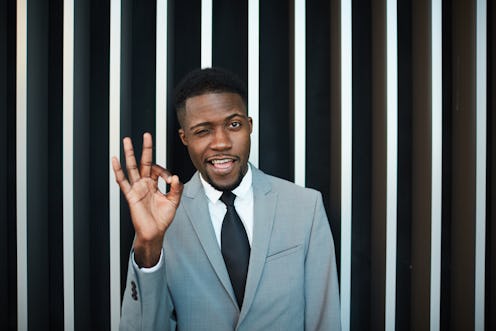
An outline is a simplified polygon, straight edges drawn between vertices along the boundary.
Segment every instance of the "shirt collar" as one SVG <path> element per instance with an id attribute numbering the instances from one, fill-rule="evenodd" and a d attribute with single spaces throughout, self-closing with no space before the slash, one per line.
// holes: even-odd
<path id="1" fill-rule="evenodd" d="M 241 182 L 232 192 L 238 197 L 243 198 L 248 194 L 252 185 L 252 175 L 251 166 L 252 165 L 248 164 L 248 169 Z M 216 189 L 211 185 L 203 178 L 201 174 L 199 174 L 201 182 L 207 197 L 212 203 L 216 203 L 221 196 L 223 192 Z"/>

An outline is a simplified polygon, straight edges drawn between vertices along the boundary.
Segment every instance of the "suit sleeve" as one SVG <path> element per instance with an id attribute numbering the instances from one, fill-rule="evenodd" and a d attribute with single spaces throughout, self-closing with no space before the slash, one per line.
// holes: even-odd
<path id="1" fill-rule="evenodd" d="M 173 319 L 173 306 L 167 284 L 166 269 L 165 263 L 162 263 L 158 269 L 152 272 L 144 272 L 139 270 L 133 263 L 131 254 L 129 259 L 128 268 L 127 282 L 122 304 L 122 311 L 119 329 L 123 331 L 126 330 L 175 330 L 175 323 Z"/>
<path id="2" fill-rule="evenodd" d="M 339 291 L 334 243 L 320 193 L 319 194 L 316 203 L 312 227 L 309 239 L 305 262 L 305 295 L 306 299 L 305 312 L 305 330 L 341 330 Z"/>

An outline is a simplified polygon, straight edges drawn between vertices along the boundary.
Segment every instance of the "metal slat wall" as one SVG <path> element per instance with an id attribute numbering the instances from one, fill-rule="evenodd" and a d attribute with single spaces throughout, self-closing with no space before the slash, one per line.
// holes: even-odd
<path id="1" fill-rule="evenodd" d="M 114 156 L 120 156 L 121 132 L 120 125 L 121 77 L 121 15 L 122 5 L 120 0 L 114 0 L 110 2 L 110 35 L 109 88 L 109 135 L 108 139 L 109 143 L 109 160 Z M 110 249 L 110 285 L 110 325 L 112 330 L 117 330 L 120 317 L 120 308 L 119 310 L 121 287 L 121 264 L 122 260 L 120 256 L 121 251 L 120 246 L 120 198 L 119 188 L 113 184 L 112 177 L 113 176 L 111 166 L 109 166 L 109 231 L 110 235 L 109 239 Z"/>
<path id="2" fill-rule="evenodd" d="M 27 143 L 26 139 L 27 131 L 27 104 L 27 42 L 27 6 L 26 1 L 17 1 L 16 56 L 16 131 L 16 164 L 17 168 L 16 173 L 16 205 L 17 257 L 17 314 L 18 318 L 17 325 L 19 329 L 27 329 L 28 323 L 28 312 L 27 255 L 27 185 L 26 181 L 27 175 L 26 171 L 27 163 Z M 6 267 L 13 268 L 12 264 Z"/>
<path id="3" fill-rule="evenodd" d="M 0 326 L 10 329 L 117 329 L 129 250 L 134 236 L 128 210 L 113 178 L 109 158 L 122 155 L 121 138 L 131 135 L 140 156 L 142 133 L 148 131 L 154 135 L 157 162 L 170 168 L 186 182 L 194 170 L 176 132 L 178 127 L 172 105 L 174 85 L 191 69 L 213 65 L 234 70 L 249 87 L 249 111 L 254 120 L 251 161 L 267 172 L 322 191 L 335 241 L 341 287 L 341 314 L 343 330 L 377 329 L 486 330 L 496 329 L 495 177 L 496 134 L 495 65 L 496 6 L 485 0 L 457 1 L 331 0 L 294 1 L 160 0 L 145 3 L 137 0 L 82 1 L 78 0 L 0 0 L 0 142 L 6 158 L 0 166 L 0 267 L 7 271 L 0 276 L 1 305 Z"/>
<path id="4" fill-rule="evenodd" d="M 341 106 L 340 104 L 341 116 L 341 183 L 341 229 L 340 248 L 341 252 L 340 261 L 340 275 L 341 315 L 343 330 L 350 330 L 351 286 L 351 268 L 352 218 L 352 136 L 353 129 L 352 120 L 352 106 L 353 104 L 352 95 L 352 7 L 350 1 L 341 1 L 340 6 L 340 50 L 341 58 L 340 69 Z"/>
<path id="5" fill-rule="evenodd" d="M 486 0 L 477 0 L 476 5 L 476 68 L 475 72 L 476 80 L 476 90 L 475 94 L 476 112 L 476 188 L 475 243 L 475 304 L 474 329 L 481 329 L 484 327 L 485 315 L 485 296 L 486 232 L 486 196 L 487 192 L 486 188 L 487 146 L 487 39 L 487 5 Z"/>
<path id="6" fill-rule="evenodd" d="M 74 13 L 75 9 L 73 0 L 66 0 L 64 4 L 63 35 L 63 80 L 64 84 L 63 99 L 63 121 L 64 125 L 63 134 L 63 193 L 65 198 L 63 202 L 63 208 L 64 212 L 63 217 L 63 231 L 64 285 L 64 329 L 69 330 L 74 328 L 74 226 L 73 222 L 74 216 L 74 156 L 73 152 L 74 140 L 73 132 L 74 122 Z"/>
<path id="7" fill-rule="evenodd" d="M 494 60 L 496 53 L 496 19 L 496 7 L 494 1 L 487 2 L 487 11 L 488 27 L 487 31 L 488 35 L 487 44 L 488 55 L 487 60 L 487 103 L 487 126 L 488 130 L 487 141 L 488 146 L 487 153 L 487 159 L 488 163 L 487 170 L 487 198 L 486 202 L 487 210 L 487 220 L 486 224 L 487 228 L 486 275 L 486 284 L 485 317 L 486 327 L 494 327 L 496 324 L 496 315 L 493 310 L 496 309 L 496 285 L 492 279 L 496 278 L 496 197 L 495 191 L 496 189 L 496 148 L 496 112 L 496 67 Z"/>

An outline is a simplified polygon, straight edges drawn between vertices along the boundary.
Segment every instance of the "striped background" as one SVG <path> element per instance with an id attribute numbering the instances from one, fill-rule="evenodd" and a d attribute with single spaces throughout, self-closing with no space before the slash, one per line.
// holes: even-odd
<path id="1" fill-rule="evenodd" d="M 200 66 L 220 66 L 236 71 L 249 87 L 249 111 L 255 122 L 251 160 L 264 171 L 320 190 L 324 195 L 339 261 L 343 330 L 496 330 L 496 3 L 484 0 L 402 0 L 296 0 L 292 1 L 166 0 L 149 1 L 129 0 L 0 0 L 0 150 L 4 156 L 0 165 L 0 328 L 26 330 L 116 330 L 119 319 L 121 294 L 133 232 L 127 209 L 110 172 L 110 156 L 121 154 L 120 139 L 128 134 L 139 144 L 143 131 L 151 131 L 155 138 L 157 163 L 165 165 L 186 181 L 194 170 L 179 139 L 171 99 L 173 87 L 186 72 Z"/>

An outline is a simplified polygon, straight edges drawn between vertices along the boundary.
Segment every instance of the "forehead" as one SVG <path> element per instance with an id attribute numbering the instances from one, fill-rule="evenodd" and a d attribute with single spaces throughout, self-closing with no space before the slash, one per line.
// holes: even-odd
<path id="1" fill-rule="evenodd" d="M 246 110 L 242 97 L 235 93 L 222 92 L 220 93 L 208 93 L 188 98 L 185 103 L 184 120 L 185 122 L 198 121 L 213 121 L 218 120 L 236 113 L 243 115 L 246 115 Z"/>

